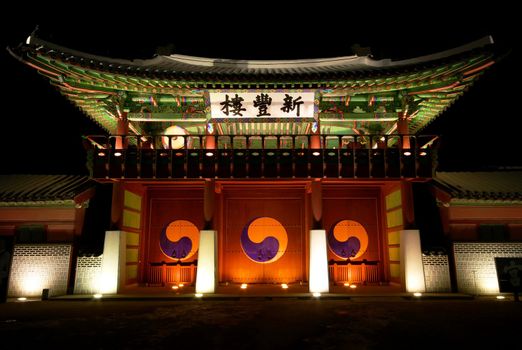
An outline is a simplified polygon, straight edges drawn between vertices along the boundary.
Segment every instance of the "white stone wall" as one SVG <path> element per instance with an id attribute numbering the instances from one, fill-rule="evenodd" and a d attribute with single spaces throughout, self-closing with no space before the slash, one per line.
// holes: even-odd
<path id="1" fill-rule="evenodd" d="M 62 244 L 28 244 L 24 245 L 15 245 L 13 255 L 9 280 L 8 297 L 40 297 L 43 289 L 49 289 L 49 296 L 54 296 L 66 294 L 72 248 L 72 245 Z"/>
<path id="2" fill-rule="evenodd" d="M 424 270 L 426 286 L 426 292 L 451 292 L 451 286 L 449 266 L 448 255 L 424 255 L 422 256 Z"/>
<path id="3" fill-rule="evenodd" d="M 522 257 L 522 243 L 454 243 L 453 247 L 454 251 L 456 270 L 457 283 L 459 292 L 474 294 L 494 294 L 499 292 L 498 283 L 494 257 Z"/>
<path id="4" fill-rule="evenodd" d="M 102 259 L 103 255 L 90 257 L 91 256 L 79 257 L 77 258 L 76 275 L 74 290 L 74 294 L 93 294 L 98 292 L 98 284 L 101 273 Z"/>

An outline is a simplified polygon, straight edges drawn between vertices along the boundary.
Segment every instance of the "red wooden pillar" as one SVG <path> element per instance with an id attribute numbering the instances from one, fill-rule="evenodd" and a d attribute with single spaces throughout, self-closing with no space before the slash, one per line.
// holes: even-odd
<path id="1" fill-rule="evenodd" d="M 407 114 L 402 112 L 400 112 L 398 117 L 397 124 L 397 130 L 399 135 L 408 135 L 409 133 Z M 408 136 L 403 136 L 402 139 L 402 143 L 401 145 L 403 149 L 409 149 L 410 147 L 410 141 Z"/>
<path id="2" fill-rule="evenodd" d="M 118 135 L 122 135 L 124 136 L 128 134 L 129 128 L 129 122 L 127 118 L 127 112 L 123 112 L 117 121 L 117 127 L 116 134 Z M 127 144 L 127 139 L 126 139 L 122 137 L 117 137 L 116 140 L 116 149 L 122 149 L 126 148 Z"/>
<path id="3" fill-rule="evenodd" d="M 212 179 L 207 179 L 204 183 L 204 215 L 205 225 L 204 230 L 210 230 L 214 229 L 214 223 L 213 223 L 215 207 L 215 181 Z"/>
<path id="4" fill-rule="evenodd" d="M 122 225 L 123 215 L 124 187 L 120 181 L 116 181 L 113 183 L 112 194 L 111 217 L 111 230 L 120 230 Z"/>
<path id="5" fill-rule="evenodd" d="M 312 209 L 313 221 L 312 229 L 322 229 L 322 183 L 319 178 L 311 182 L 311 205 Z"/>

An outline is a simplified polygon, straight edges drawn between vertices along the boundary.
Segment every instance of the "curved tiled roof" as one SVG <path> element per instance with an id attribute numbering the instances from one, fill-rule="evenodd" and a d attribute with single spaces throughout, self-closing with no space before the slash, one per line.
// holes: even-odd
<path id="1" fill-rule="evenodd" d="M 522 201 L 522 171 L 497 171 L 495 172 L 437 172 L 434 180 L 439 184 L 443 186 L 452 197 L 456 199 L 475 200 L 512 201 Z"/>
<path id="2" fill-rule="evenodd" d="M 320 110 L 318 118 L 333 127 L 352 132 L 351 119 L 361 122 L 360 128 L 367 128 L 371 118 L 383 122 L 388 133 L 394 132 L 393 120 L 384 120 L 385 114 L 394 119 L 404 112 L 409 114 L 408 132 L 414 134 L 439 115 L 467 90 L 485 70 L 496 62 L 498 56 L 489 36 L 459 47 L 434 54 L 405 60 L 374 59 L 369 56 L 348 56 L 329 58 L 286 60 L 237 60 L 176 55 L 130 60 L 98 56 L 63 47 L 31 35 L 26 42 L 8 50 L 15 58 L 37 70 L 87 115 L 110 133 L 117 134 L 117 122 L 122 110 L 129 113 L 131 122 L 128 127 L 136 134 L 146 133 L 148 122 L 190 123 L 193 133 L 200 133 L 211 118 L 209 93 L 219 90 L 312 90 L 317 93 Z M 364 104 L 364 113 L 359 115 L 357 102 Z"/>
<path id="3" fill-rule="evenodd" d="M 149 59 L 119 59 L 95 55 L 71 49 L 46 41 L 35 36 L 31 36 L 27 39 L 25 47 L 71 63 L 75 63 L 88 66 L 113 73 L 121 73 L 156 76 L 169 75 L 195 75 L 194 78 L 208 75 L 246 77 L 257 75 L 265 75 L 286 76 L 295 78 L 299 76 L 325 75 L 353 76 L 359 73 L 366 74 L 371 71 L 399 70 L 417 65 L 429 65 L 434 62 L 463 54 L 493 44 L 491 35 L 461 46 L 434 54 L 403 60 L 382 59 L 376 60 L 368 56 L 345 56 L 329 58 L 286 60 L 242 60 L 199 57 L 175 54 L 169 56 L 159 55 Z"/>
<path id="4" fill-rule="evenodd" d="M 78 195 L 92 187 L 94 187 L 94 183 L 86 176 L 68 175 L 0 175 L 0 203 L 6 204 L 11 203 L 62 202 L 71 201 Z"/>

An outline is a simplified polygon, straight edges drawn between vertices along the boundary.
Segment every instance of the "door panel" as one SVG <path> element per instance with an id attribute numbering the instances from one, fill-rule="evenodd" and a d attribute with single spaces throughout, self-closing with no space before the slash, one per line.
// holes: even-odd
<path id="1" fill-rule="evenodd" d="M 304 280 L 305 269 L 304 260 L 305 241 L 303 220 L 304 216 L 304 193 L 297 197 L 289 197 L 282 193 L 280 197 L 255 191 L 257 192 L 243 192 L 240 197 L 226 196 L 224 201 L 223 264 L 223 280 L 240 283 L 287 283 Z M 285 229 L 288 243 L 285 252 L 279 259 L 262 263 L 250 258 L 243 250 L 241 244 L 241 235 L 246 226 L 253 220 L 260 217 L 267 217 L 277 220 Z M 268 228 L 262 236 L 267 237 L 271 236 Z"/>

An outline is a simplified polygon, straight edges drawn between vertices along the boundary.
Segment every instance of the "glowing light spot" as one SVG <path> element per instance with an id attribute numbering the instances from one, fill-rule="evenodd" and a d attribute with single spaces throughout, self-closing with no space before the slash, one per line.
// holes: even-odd
<path id="1" fill-rule="evenodd" d="M 103 294 L 102 294 L 96 293 L 98 294 L 94 294 L 93 297 L 95 299 L 101 299 L 103 296 Z"/>
<path id="2" fill-rule="evenodd" d="M 179 286 L 175 285 L 174 284 L 171 288 L 174 290 L 178 290 L 179 288 Z"/>
<path id="3" fill-rule="evenodd" d="M 240 288 L 243 289 L 247 289 L 248 285 L 246 283 L 242 283 L 244 284 L 241 284 Z"/>
<path id="4" fill-rule="evenodd" d="M 20 297 L 16 299 L 19 301 L 27 301 L 27 298 L 25 297 Z"/>
<path id="5" fill-rule="evenodd" d="M 343 284 L 345 287 L 350 287 L 350 283 L 346 282 Z"/>
<path id="6" fill-rule="evenodd" d="M 44 283 L 42 275 L 43 275 L 43 267 L 37 267 L 34 271 L 28 272 L 23 275 L 22 284 L 22 290 L 23 294 L 31 296 L 41 295 L 40 294 L 43 288 L 43 283 Z"/>
<path id="7" fill-rule="evenodd" d="M 421 297 L 422 295 L 422 293 L 418 292 L 416 292 L 412 294 L 416 297 Z"/>
<path id="8" fill-rule="evenodd" d="M 162 144 L 165 149 L 179 149 L 184 148 L 185 144 L 185 135 L 189 135 L 188 134 L 187 130 L 179 126 L 170 126 L 164 130 L 163 134 L 167 136 L 162 137 Z M 189 146 L 191 139 L 187 137 L 187 148 L 191 148 Z M 169 137 L 170 139 L 170 148 L 169 145 Z"/>
<path id="9" fill-rule="evenodd" d="M 203 293 L 196 293 L 195 296 L 197 298 L 202 298 L 203 297 Z"/>
<path id="10" fill-rule="evenodd" d="M 505 298 L 506 297 L 502 295 L 498 295 L 497 297 L 496 295 L 496 299 L 500 300 L 504 300 Z"/>
<path id="11" fill-rule="evenodd" d="M 288 289 L 288 287 L 289 289 L 288 284 L 284 283 L 282 284 L 281 285 L 282 289 Z"/>
<path id="12" fill-rule="evenodd" d="M 317 292 L 314 292 L 312 295 L 317 298 L 321 297 L 321 293 Z"/>
<path id="13" fill-rule="evenodd" d="M 357 287 L 355 284 L 351 284 L 349 287 L 352 289 L 356 289 Z"/>

